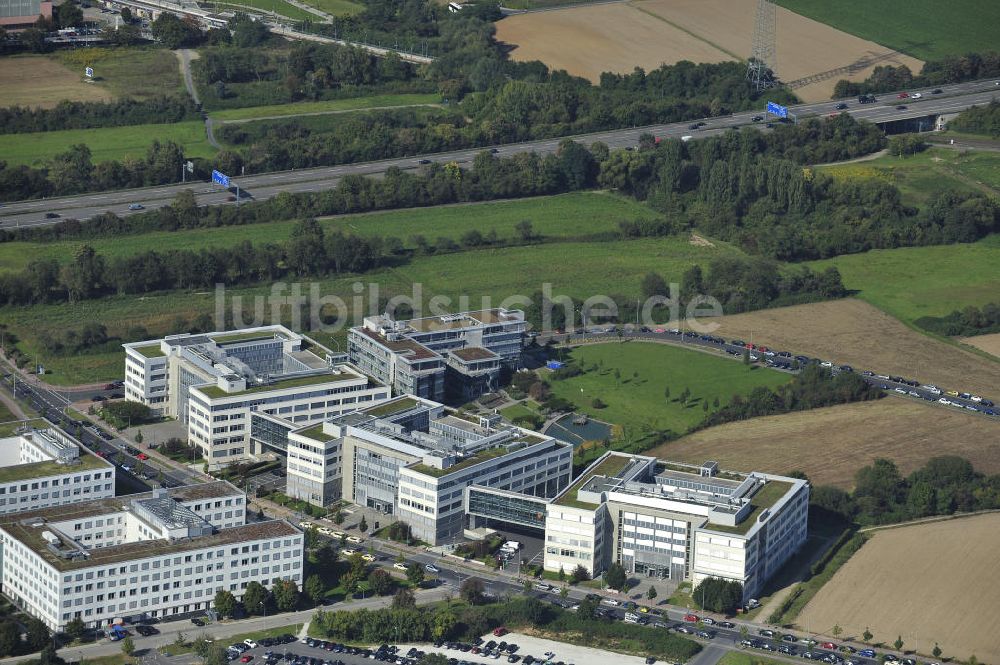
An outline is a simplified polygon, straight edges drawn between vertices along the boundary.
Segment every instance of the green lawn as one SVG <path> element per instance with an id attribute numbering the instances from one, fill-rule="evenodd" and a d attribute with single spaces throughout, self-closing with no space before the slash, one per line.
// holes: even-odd
<path id="1" fill-rule="evenodd" d="M 568 379 L 550 381 L 553 394 L 573 402 L 579 411 L 601 420 L 621 425 L 632 432 L 668 429 L 682 433 L 705 417 L 703 404 L 708 403 L 710 412 L 715 410 L 714 402 L 717 397 L 722 406 L 734 395 L 744 395 L 757 386 L 775 387 L 789 381 L 788 375 L 764 368 L 750 368 L 735 360 L 671 346 L 651 343 L 611 343 L 575 348 L 569 357 L 587 371 L 582 375 Z M 692 395 L 686 404 L 680 404 L 679 397 L 686 387 Z M 591 403 L 597 397 L 606 404 L 606 408 L 594 408 Z M 670 399 L 665 399 L 665 390 L 670 387 Z"/>
<path id="2" fill-rule="evenodd" d="M 751 653 L 736 651 L 728 651 L 717 663 L 717 665 L 785 665 L 786 661 L 781 661 L 765 657 L 755 653 Z"/>
<path id="3" fill-rule="evenodd" d="M 827 0 L 776 0 L 778 4 L 795 12 L 850 33 L 924 60 L 940 58 L 947 55 L 961 55 L 974 51 L 997 50 L 997 27 L 1000 23 L 1000 4 L 994 0 L 951 0 L 945 6 L 934 0 L 841 0 L 834 2 Z"/>
<path id="4" fill-rule="evenodd" d="M 14 413 L 9 409 L 5 403 L 0 402 L 0 423 L 3 423 L 15 420 L 16 417 Z"/>
<path id="5" fill-rule="evenodd" d="M 911 322 L 922 316 L 940 316 L 968 305 L 981 305 L 998 300 L 997 290 L 1000 261 L 1000 236 L 996 234 L 972 244 L 968 244 L 876 250 L 861 254 L 849 255 L 810 263 L 812 269 L 821 269 L 831 265 L 838 267 L 846 288 L 859 291 L 860 297 L 905 322 Z"/>
<path id="6" fill-rule="evenodd" d="M 898 187 L 907 203 L 918 206 L 925 204 L 931 197 L 941 192 L 981 192 L 1000 196 L 1000 153 L 981 151 L 962 152 L 944 148 L 932 148 L 920 154 L 904 158 L 886 156 L 864 162 L 822 167 L 818 170 L 837 178 L 876 178 L 885 180 Z"/>
<path id="7" fill-rule="evenodd" d="M 391 94 L 335 100 L 291 103 L 280 105 L 260 106 L 217 111 L 210 114 L 215 121 L 224 121 L 255 119 L 267 117 L 292 116 L 304 114 L 367 109 L 378 107 L 415 105 L 424 104 L 438 104 L 442 101 L 439 93 L 414 93 L 412 94 Z"/>
<path id="8" fill-rule="evenodd" d="M 583 192 L 554 196 L 465 205 L 445 206 L 323 218 L 323 228 L 338 229 L 355 234 L 399 237 L 407 247 L 413 247 L 411 236 L 423 233 L 432 244 L 441 236 L 457 240 L 470 229 L 480 229 L 484 234 L 494 229 L 500 238 L 515 238 L 515 224 L 523 220 L 531 220 L 534 232 L 546 238 L 575 238 L 615 231 L 618 220 L 654 219 L 656 214 L 642 204 L 614 194 Z M 296 221 L 190 230 L 181 233 L 162 232 L 87 240 L 97 252 L 111 257 L 132 255 L 152 249 L 160 251 L 227 246 L 245 240 L 255 243 L 282 242 L 289 237 Z M 63 261 L 72 256 L 81 241 L 59 241 L 55 242 L 18 242 L 0 243 L 0 272 L 21 270 L 33 260 L 52 258 Z M 520 250 L 531 253 L 531 248 Z M 439 262 L 447 257 L 437 257 Z"/>
<path id="9" fill-rule="evenodd" d="M 55 155 L 64 151 L 71 145 L 82 143 L 90 146 L 93 163 L 121 159 L 126 156 L 144 158 L 148 147 L 155 140 L 176 142 L 184 148 L 186 157 L 211 157 L 215 152 L 206 139 L 204 124 L 199 121 L 188 121 L 172 124 L 154 124 L 120 127 L 14 134 L 6 135 L 0 145 L 0 159 L 14 165 L 40 166 Z"/>
<path id="10" fill-rule="evenodd" d="M 85 64 L 91 65 L 95 72 L 95 85 L 106 88 L 117 97 L 131 97 L 141 99 L 164 95 L 186 95 L 177 59 L 173 52 L 166 48 L 143 46 L 144 47 L 87 48 L 63 52 L 59 56 L 62 61 L 73 69 L 82 69 Z"/>
<path id="11" fill-rule="evenodd" d="M 512 421 L 517 418 L 526 416 L 539 417 L 538 411 L 528 407 L 523 402 L 501 409 L 500 413 L 507 419 Z"/>
<path id="12" fill-rule="evenodd" d="M 295 6 L 283 0 L 230 0 L 226 2 L 212 2 L 211 5 L 221 8 L 230 7 L 246 7 L 253 8 L 275 13 L 293 20 L 303 20 L 320 21 L 321 17 L 318 15 Z"/>
<path id="13" fill-rule="evenodd" d="M 346 0 L 303 0 L 304 3 L 316 8 L 329 14 L 337 16 L 350 16 L 359 13 L 364 9 L 364 5 Z"/>

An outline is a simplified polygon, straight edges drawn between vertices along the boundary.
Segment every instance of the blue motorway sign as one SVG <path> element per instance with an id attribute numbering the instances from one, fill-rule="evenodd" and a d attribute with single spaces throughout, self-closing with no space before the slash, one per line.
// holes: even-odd
<path id="1" fill-rule="evenodd" d="M 230 185 L 230 180 L 228 176 L 216 170 L 212 170 L 212 181 L 224 187 L 228 188 Z"/>
<path id="2" fill-rule="evenodd" d="M 773 102 L 767 102 L 767 112 L 773 115 L 777 116 L 781 118 L 787 118 L 788 112 L 787 107 L 778 104 Z"/>
<path id="3" fill-rule="evenodd" d="M 89 66 L 85 68 L 85 75 L 89 78 L 93 78 L 94 76 L 94 72 L 93 68 Z"/>

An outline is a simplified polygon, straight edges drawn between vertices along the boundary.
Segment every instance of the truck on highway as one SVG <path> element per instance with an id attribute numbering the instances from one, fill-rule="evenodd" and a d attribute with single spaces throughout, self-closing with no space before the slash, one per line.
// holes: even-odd
<path id="1" fill-rule="evenodd" d="M 858 96 L 858 102 L 862 104 L 866 104 L 878 102 L 875 96 L 871 94 L 863 94 Z"/>

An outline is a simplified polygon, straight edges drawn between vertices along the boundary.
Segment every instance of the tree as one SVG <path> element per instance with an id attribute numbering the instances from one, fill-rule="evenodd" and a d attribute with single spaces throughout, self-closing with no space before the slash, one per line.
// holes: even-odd
<path id="1" fill-rule="evenodd" d="M 897 638 L 893 643 L 894 647 L 898 651 L 902 650 L 904 643 L 900 634 Z"/>
<path id="2" fill-rule="evenodd" d="M 6 657 L 16 654 L 20 646 L 20 634 L 17 626 L 11 621 L 5 620 L 0 625 L 0 657 Z"/>
<path id="3" fill-rule="evenodd" d="M 236 607 L 236 600 L 233 594 L 227 590 L 219 590 L 215 595 L 213 605 L 216 611 L 223 617 L 233 617 Z"/>
<path id="4" fill-rule="evenodd" d="M 431 652 L 432 653 L 425 653 L 418 662 L 418 665 L 449 665 L 449 658 L 443 654 Z"/>
<path id="5" fill-rule="evenodd" d="M 86 627 L 81 617 L 77 616 L 70 620 L 66 625 L 64 630 L 65 634 L 74 640 L 80 640 L 86 633 Z"/>
<path id="6" fill-rule="evenodd" d="M 126 656 L 131 657 L 135 652 L 135 646 L 134 642 L 129 635 L 122 640 L 121 645 L 121 650 Z"/>
<path id="7" fill-rule="evenodd" d="M 432 636 L 436 639 L 444 639 L 449 636 L 458 624 L 458 620 L 454 613 L 447 611 L 440 611 L 435 614 L 432 627 Z"/>
<path id="8" fill-rule="evenodd" d="M 624 591 L 627 585 L 628 579 L 627 574 L 623 566 L 617 563 L 612 563 L 605 572 L 605 581 L 610 588 L 620 591 Z"/>
<path id="9" fill-rule="evenodd" d="M 526 578 L 523 583 L 523 590 L 526 594 L 531 592 L 533 588 L 533 583 L 531 579 Z"/>
<path id="10" fill-rule="evenodd" d="M 665 400 L 669 402 L 670 398 L 670 388 L 671 387 L 667 386 L 664 389 L 664 396 Z"/>
<path id="11" fill-rule="evenodd" d="M 692 597 L 699 607 L 710 611 L 722 613 L 732 613 L 740 606 L 743 594 L 743 588 L 741 583 L 716 577 L 707 577 L 692 591 Z"/>
<path id="12" fill-rule="evenodd" d="M 130 7 L 124 6 L 126 7 L 122 7 L 120 12 L 121 20 L 125 23 L 131 23 L 132 19 L 132 15 Z"/>
<path id="13" fill-rule="evenodd" d="M 247 586 L 242 597 L 242 602 L 244 607 L 248 614 L 255 615 L 259 615 L 264 613 L 268 594 L 267 590 L 257 581 L 250 581 Z"/>
<path id="14" fill-rule="evenodd" d="M 371 588 L 374 593 L 380 596 L 388 595 L 392 587 L 392 579 L 388 572 L 382 568 L 376 568 L 368 575 L 368 581 Z"/>
<path id="15" fill-rule="evenodd" d="M 578 564 L 574 569 L 571 575 L 571 583 L 579 583 L 590 579 L 590 573 L 582 564 Z"/>
<path id="16" fill-rule="evenodd" d="M 646 594 L 647 600 L 652 600 L 656 598 L 658 594 L 656 589 L 654 586 L 650 586 Z"/>
<path id="17" fill-rule="evenodd" d="M 220 643 L 213 643 L 210 647 L 204 661 L 204 665 L 228 665 L 229 662 L 226 653 L 225 648 Z"/>
<path id="18" fill-rule="evenodd" d="M 476 605 L 482 602 L 485 587 L 481 579 L 474 577 L 470 577 L 463 581 L 460 587 L 460 597 L 471 605 Z"/>
<path id="19" fill-rule="evenodd" d="M 368 529 L 368 525 L 366 520 L 364 516 L 362 516 L 361 520 L 358 525 L 358 528 L 361 533 L 365 533 Z"/>
<path id="20" fill-rule="evenodd" d="M 869 627 L 866 627 L 866 628 L 863 634 L 862 633 L 862 638 L 864 642 L 871 642 L 873 635 L 870 631 Z"/>
<path id="21" fill-rule="evenodd" d="M 320 605 L 325 597 L 326 587 L 320 574 L 312 574 L 305 581 L 303 589 L 305 593 L 315 605 Z"/>
<path id="22" fill-rule="evenodd" d="M 669 289 L 665 281 L 661 275 L 655 272 L 648 272 L 643 278 L 641 285 L 641 291 L 644 298 L 648 299 L 656 296 L 669 297 Z"/>
<path id="23" fill-rule="evenodd" d="M 392 609 L 413 609 L 416 605 L 415 596 L 411 590 L 406 588 L 401 588 L 394 594 L 392 602 Z"/>
<path id="24" fill-rule="evenodd" d="M 195 654 L 204 659 L 208 656 L 210 650 L 214 640 L 204 633 L 203 633 L 192 640 L 192 650 Z"/>
<path id="25" fill-rule="evenodd" d="M 276 606 L 279 611 L 286 612 L 295 609 L 298 604 L 299 596 L 299 590 L 295 580 L 282 580 L 272 585 L 272 593 Z"/>
<path id="26" fill-rule="evenodd" d="M 343 523 L 344 519 L 344 514 L 342 510 L 338 508 L 334 515 L 333 520 L 335 524 L 339 525 Z"/>
<path id="27" fill-rule="evenodd" d="M 81 8 L 72 2 L 67 1 L 62 4 L 55 7 L 54 10 L 56 25 L 60 28 L 70 28 L 82 25 L 84 20 L 84 16 Z"/>
<path id="28" fill-rule="evenodd" d="M 533 228 L 532 222 L 528 220 L 522 220 L 515 225 L 515 230 L 519 237 L 524 242 L 528 242 L 536 238 Z"/>
<path id="29" fill-rule="evenodd" d="M 938 658 L 942 655 L 942 651 L 937 642 L 935 642 L 935 645 L 932 651 L 932 653 L 933 657 L 937 659 Z"/>
<path id="30" fill-rule="evenodd" d="M 560 582 L 564 582 L 566 578 L 566 574 L 564 569 L 561 565 L 558 574 L 558 578 Z"/>
<path id="31" fill-rule="evenodd" d="M 194 45 L 201 37 L 201 33 L 199 29 L 170 12 L 163 12 L 150 24 L 150 31 L 154 39 L 164 44 L 171 49 L 176 49 L 186 46 Z"/>
<path id="32" fill-rule="evenodd" d="M 255 47 L 267 40 L 270 36 L 270 30 L 263 22 L 255 20 L 248 15 L 242 12 L 236 12 L 235 16 L 229 21 L 229 27 L 232 32 L 232 41 L 234 46 L 245 48 Z"/>
<path id="33" fill-rule="evenodd" d="M 585 598 L 578 604 L 577 614 L 580 618 L 588 620 L 595 618 L 597 610 L 599 609 L 599 605 L 598 601 L 592 598 Z"/>
<path id="34" fill-rule="evenodd" d="M 142 431 L 138 430 L 134 438 L 136 443 L 140 444 L 143 442 L 143 438 Z"/>
<path id="35" fill-rule="evenodd" d="M 569 588 L 566 586 L 562 586 L 560 589 L 559 593 L 560 597 L 561 598 L 565 600 L 569 595 Z"/>
<path id="36" fill-rule="evenodd" d="M 30 652 L 39 651 L 50 643 L 51 635 L 47 626 L 37 618 L 32 617 L 23 622 L 26 630 L 26 646 Z"/>
<path id="37" fill-rule="evenodd" d="M 833 628 L 832 629 L 832 633 L 835 637 L 839 637 L 839 636 L 843 631 L 842 627 L 838 624 L 835 624 Z"/>
<path id="38" fill-rule="evenodd" d="M 412 563 L 407 567 L 406 576 L 408 581 L 414 586 L 418 586 L 425 580 L 425 572 L 422 566 L 416 563 Z"/>

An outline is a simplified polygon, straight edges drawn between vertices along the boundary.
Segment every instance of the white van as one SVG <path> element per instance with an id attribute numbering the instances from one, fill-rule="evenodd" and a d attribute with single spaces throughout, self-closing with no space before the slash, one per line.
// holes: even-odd
<path id="1" fill-rule="evenodd" d="M 630 612 L 626 612 L 624 616 L 624 622 L 631 624 L 637 624 L 639 621 L 639 616 L 636 614 Z"/>

